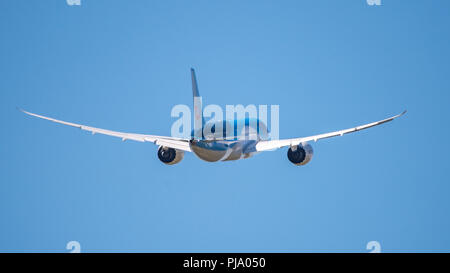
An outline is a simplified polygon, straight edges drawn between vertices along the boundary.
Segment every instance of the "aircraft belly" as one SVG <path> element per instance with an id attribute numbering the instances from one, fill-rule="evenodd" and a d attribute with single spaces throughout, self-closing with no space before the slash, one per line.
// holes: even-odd
<path id="1" fill-rule="evenodd" d="M 218 145 L 214 143 L 203 142 L 199 141 L 191 141 L 190 143 L 190 147 L 196 156 L 205 161 L 212 162 L 214 162 L 222 160 L 229 152 L 227 147 L 223 145 Z"/>
<path id="2" fill-rule="evenodd" d="M 227 161 L 236 160 L 240 159 L 242 155 L 242 151 L 240 150 L 238 150 L 230 149 L 231 152 L 230 152 L 229 156 L 223 159 L 223 161 Z"/>
<path id="3" fill-rule="evenodd" d="M 212 142 L 206 141 L 197 141 L 195 140 L 190 142 L 190 147 L 196 156 L 205 161 L 211 162 L 222 161 L 230 161 L 237 160 L 250 157 L 251 153 L 243 152 L 248 145 L 248 143 L 238 142 L 226 142 L 216 141 Z"/>

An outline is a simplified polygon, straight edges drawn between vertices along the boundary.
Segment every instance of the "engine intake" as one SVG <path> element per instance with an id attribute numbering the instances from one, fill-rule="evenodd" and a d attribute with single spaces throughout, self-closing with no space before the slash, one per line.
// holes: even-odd
<path id="1" fill-rule="evenodd" d="M 287 153 L 288 158 L 293 164 L 298 165 L 298 166 L 307 164 L 312 158 L 313 154 L 313 150 L 311 145 L 307 143 L 302 143 L 298 145 L 290 147 Z"/>
<path id="2" fill-rule="evenodd" d="M 160 146 L 158 150 L 158 157 L 160 161 L 168 165 L 171 165 L 179 163 L 183 158 L 184 156 L 184 151 L 171 148 L 162 146 Z"/>

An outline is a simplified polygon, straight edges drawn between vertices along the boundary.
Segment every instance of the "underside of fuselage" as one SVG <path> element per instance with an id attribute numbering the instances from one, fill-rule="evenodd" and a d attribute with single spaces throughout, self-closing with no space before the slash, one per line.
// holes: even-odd
<path id="1" fill-rule="evenodd" d="M 190 140 L 190 147 L 196 156 L 205 161 L 211 162 L 222 161 L 228 161 L 249 158 L 257 152 L 255 147 L 257 142 L 256 140 Z"/>

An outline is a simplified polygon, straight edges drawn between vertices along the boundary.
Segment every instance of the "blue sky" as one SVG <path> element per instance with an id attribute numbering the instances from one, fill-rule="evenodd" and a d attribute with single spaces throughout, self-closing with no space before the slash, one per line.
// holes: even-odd
<path id="1" fill-rule="evenodd" d="M 82 6 L 68 6 L 64 0 L 38 1 L 0 1 L 0 35 L 0 117 L 2 125 L 0 163 L 0 252 L 66 252 L 67 241 L 79 240 L 83 252 L 113 251 L 138 252 L 366 252 L 367 241 L 379 241 L 383 252 L 448 252 L 450 244 L 448 142 L 450 114 L 449 69 L 450 5 L 448 1 L 404 1 L 382 0 L 382 6 L 368 6 L 365 0 L 341 1 L 126 1 L 82 0 Z M 188 153 L 180 164 L 172 166 L 163 165 L 156 156 L 157 147 L 148 143 L 124 142 L 112 137 L 91 134 L 22 115 L 16 107 L 70 121 L 108 129 L 169 136 L 173 121 L 169 114 L 174 105 L 192 103 L 189 67 L 196 68 L 200 91 L 206 104 L 280 104 L 280 138 L 299 137 L 341 129 L 385 118 L 407 109 L 409 113 L 392 123 L 353 134 L 312 143 L 316 154 L 308 166 L 296 167 L 287 160 L 286 149 L 260 154 L 248 160 L 210 164 Z"/>

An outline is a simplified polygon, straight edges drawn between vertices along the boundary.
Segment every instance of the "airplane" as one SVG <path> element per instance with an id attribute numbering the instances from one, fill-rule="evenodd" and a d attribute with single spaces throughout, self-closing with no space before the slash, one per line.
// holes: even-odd
<path id="1" fill-rule="evenodd" d="M 159 146 L 157 153 L 159 160 L 165 164 L 172 165 L 179 163 L 183 158 L 185 152 L 192 152 L 200 159 L 208 162 L 227 161 L 231 161 L 249 158 L 258 153 L 273 150 L 284 147 L 289 147 L 287 153 L 288 160 L 295 165 L 299 166 L 304 165 L 311 161 L 314 153 L 311 144 L 308 142 L 329 138 L 359 131 L 391 121 L 405 114 L 406 110 L 399 114 L 382 120 L 346 129 L 327 133 L 304 137 L 285 139 L 280 139 L 270 140 L 265 133 L 265 124 L 258 119 L 254 122 L 248 118 L 220 121 L 211 122 L 204 122 L 202 107 L 195 104 L 195 100 L 200 97 L 195 72 L 191 67 L 192 90 L 194 99 L 194 124 L 201 124 L 200 129 L 193 128 L 190 138 L 180 138 L 164 136 L 130 133 L 114 131 L 63 121 L 29 112 L 22 109 L 18 109 L 28 115 L 58 123 L 78 128 L 96 134 L 102 134 L 117 137 L 123 140 L 132 140 L 142 142 L 151 142 Z M 223 129 L 231 127 L 237 128 L 239 126 L 245 129 L 240 133 L 235 130 L 232 135 L 228 136 L 219 129 L 215 132 L 215 127 L 222 127 Z M 210 132 L 210 136 L 203 133 L 206 126 L 209 126 Z M 253 124 L 257 124 L 256 128 Z"/>

